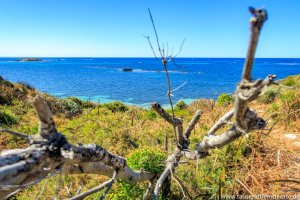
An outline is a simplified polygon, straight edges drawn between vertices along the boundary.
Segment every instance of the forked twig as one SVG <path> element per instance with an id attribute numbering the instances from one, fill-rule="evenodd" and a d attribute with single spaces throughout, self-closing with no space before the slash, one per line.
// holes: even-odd
<path id="1" fill-rule="evenodd" d="M 81 200 L 90 195 L 100 191 L 107 187 L 110 188 L 114 182 L 117 176 L 117 170 L 115 170 L 112 178 L 107 181 L 106 181 L 100 185 L 89 190 L 73 197 L 69 199 L 72 200 Z M 105 195 L 104 196 L 105 198 Z M 102 197 L 101 198 L 102 200 Z"/>

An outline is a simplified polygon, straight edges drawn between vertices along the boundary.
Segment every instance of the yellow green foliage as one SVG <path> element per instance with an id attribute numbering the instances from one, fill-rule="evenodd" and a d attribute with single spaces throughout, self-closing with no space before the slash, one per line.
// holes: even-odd
<path id="1" fill-rule="evenodd" d="M 154 173 L 161 173 L 164 168 L 165 164 L 166 156 L 163 152 L 160 152 L 156 149 L 144 148 L 146 149 L 141 149 L 134 151 L 130 154 L 129 155 L 127 159 L 127 163 L 132 169 L 137 170 L 142 170 Z"/>
<path id="2" fill-rule="evenodd" d="M 218 105 L 226 106 L 235 101 L 234 100 L 234 99 L 231 95 L 224 93 L 220 95 L 219 96 L 216 102 Z"/>

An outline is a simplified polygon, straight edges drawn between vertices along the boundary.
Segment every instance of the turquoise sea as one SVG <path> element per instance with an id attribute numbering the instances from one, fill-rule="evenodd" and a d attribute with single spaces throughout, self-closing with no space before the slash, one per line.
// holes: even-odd
<path id="1" fill-rule="evenodd" d="M 108 102 L 116 100 L 135 105 L 146 106 L 155 101 L 166 105 L 168 104 L 167 91 L 167 84 L 162 65 L 158 61 L 153 58 L 42 58 L 43 62 L 17 62 L 17 58 L 0 58 L 0 76 L 15 82 L 24 82 L 28 83 L 41 91 L 46 92 L 58 97 L 62 97 L 75 96 L 85 100 L 90 100 L 96 102 Z M 233 93 L 237 84 L 240 79 L 244 61 L 242 58 L 176 58 L 177 65 L 170 63 L 168 67 L 172 84 L 173 98 L 175 102 L 183 98 L 188 103 L 198 98 L 215 98 L 222 93 Z M 279 79 L 300 73 L 300 59 L 296 58 L 259 58 L 255 60 L 253 72 L 253 78 L 264 78 L 269 74 L 276 74 Z M 123 68 L 131 68 L 133 72 L 123 72 Z"/>

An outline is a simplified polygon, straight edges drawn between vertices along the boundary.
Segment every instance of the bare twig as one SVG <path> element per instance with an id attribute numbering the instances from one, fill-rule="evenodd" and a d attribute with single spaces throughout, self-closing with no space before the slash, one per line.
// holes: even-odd
<path id="1" fill-rule="evenodd" d="M 215 134 L 216 131 L 227 123 L 232 117 L 234 113 L 234 109 L 231 110 L 221 117 L 210 129 L 207 133 L 207 135 L 210 135 Z"/>
<path id="2" fill-rule="evenodd" d="M 169 115 L 159 104 L 155 102 L 156 103 L 152 103 L 152 108 L 163 118 L 168 122 L 174 126 L 176 131 L 176 127 L 177 127 L 178 133 L 178 140 L 181 145 L 184 140 L 183 135 L 182 120 Z M 177 138 L 176 134 L 175 137 L 176 138 Z"/>
<path id="3" fill-rule="evenodd" d="M 148 200 L 150 197 L 153 191 L 155 185 L 154 184 L 155 178 L 157 177 L 155 177 L 150 180 L 147 188 L 146 191 L 143 196 L 143 200 Z"/>
<path id="4" fill-rule="evenodd" d="M 175 56 L 172 56 L 172 60 L 175 59 L 179 54 L 180 56 L 180 54 L 182 51 L 183 46 L 186 40 L 186 37 L 182 42 L 180 46 L 179 50 Z"/>
<path id="5" fill-rule="evenodd" d="M 244 183 L 238 179 L 236 179 L 238 183 L 239 181 L 240 185 L 242 185 L 247 192 L 253 197 L 254 197 L 254 195 Z"/>
<path id="6" fill-rule="evenodd" d="M 104 182 L 100 185 L 89 190 L 78 195 L 71 198 L 69 199 L 72 200 L 81 200 L 90 195 L 100 191 L 104 189 L 106 187 L 111 183 L 112 179 L 109 180 Z"/>
<path id="7" fill-rule="evenodd" d="M 36 200 L 38 200 L 44 192 L 47 185 L 49 179 L 46 179 L 45 183 L 43 184 L 42 188 L 39 193 L 35 199 Z"/>
<path id="8" fill-rule="evenodd" d="M 158 58 L 156 54 L 150 39 L 150 36 L 144 36 L 147 40 L 151 49 L 154 56 L 156 60 L 160 63 L 162 62 L 158 59 Z"/>
<path id="9" fill-rule="evenodd" d="M 113 176 L 110 183 L 108 185 L 106 189 L 102 195 L 100 199 L 100 200 L 104 200 L 107 193 L 108 193 L 115 181 L 118 173 L 118 172 L 117 168 L 114 172 Z"/>
<path id="10" fill-rule="evenodd" d="M 61 172 L 58 170 L 53 173 L 51 173 L 45 177 L 41 177 L 31 182 L 25 184 L 15 185 L 0 185 L 0 190 L 6 190 L 21 189 L 26 188 L 30 186 L 34 185 L 38 183 L 44 179 L 46 179 L 56 175 L 57 174 Z"/>
<path id="11" fill-rule="evenodd" d="M 19 137 L 28 141 L 30 140 L 30 136 L 27 135 L 22 133 L 10 130 L 4 129 L 0 129 L 0 132 L 5 133 L 6 133 Z"/>
<path id="12" fill-rule="evenodd" d="M 188 140 L 189 137 L 196 124 L 200 118 L 202 114 L 202 111 L 198 110 L 195 114 L 194 116 L 189 123 L 187 128 L 186 129 L 184 133 L 184 136 L 185 140 Z"/>
<path id="13" fill-rule="evenodd" d="M 160 53 L 162 59 L 164 57 L 161 49 L 158 36 L 154 22 L 151 12 L 150 8 L 148 8 L 148 10 L 151 21 L 155 35 L 158 48 L 159 53 Z"/>
<path id="14" fill-rule="evenodd" d="M 55 194 L 55 198 L 53 199 L 58 200 L 59 198 L 59 193 L 61 189 L 62 181 L 62 176 L 61 169 L 58 171 L 60 171 L 59 175 L 59 179 L 57 185 L 56 191 Z"/>

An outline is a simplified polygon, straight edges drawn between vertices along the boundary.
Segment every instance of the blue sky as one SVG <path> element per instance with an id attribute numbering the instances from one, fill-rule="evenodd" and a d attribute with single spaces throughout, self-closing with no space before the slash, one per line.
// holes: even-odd
<path id="1" fill-rule="evenodd" d="M 247 10 L 248 6 L 265 6 L 269 13 L 269 18 L 263 29 L 256 57 L 300 57 L 300 0 L 223 0 L 138 0 L 25 0 L 0 0 L 0 57 L 17 56 L 61 57 L 151 57 L 152 54 L 147 42 L 142 35 L 150 35 L 154 43 L 154 36 L 147 10 L 148 6 L 151 9 L 162 44 L 163 43 L 176 51 L 185 37 L 186 41 L 180 57 L 245 57 L 249 36 L 249 19 L 250 15 Z"/>

